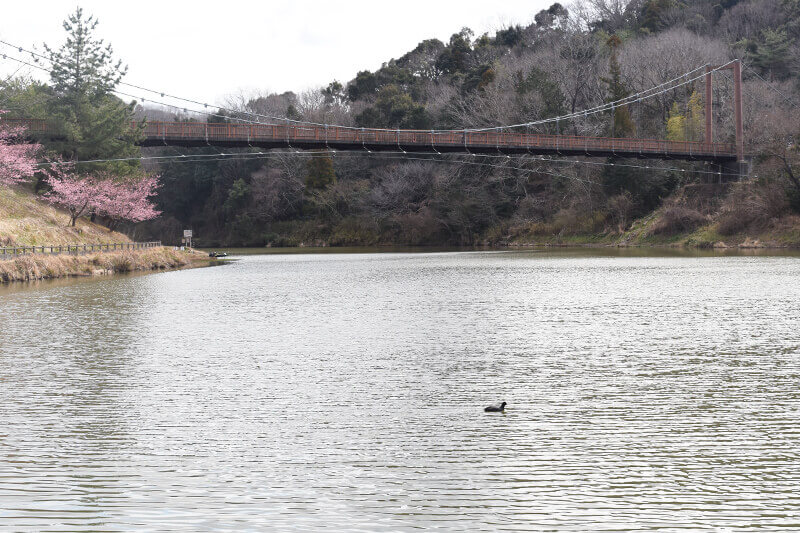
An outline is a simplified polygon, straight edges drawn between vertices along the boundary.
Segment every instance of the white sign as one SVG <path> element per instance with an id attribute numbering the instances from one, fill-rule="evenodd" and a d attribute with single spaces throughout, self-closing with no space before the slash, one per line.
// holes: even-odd
<path id="1" fill-rule="evenodd" d="M 192 230 L 184 230 L 183 234 L 184 236 L 184 238 L 190 238 L 194 235 L 191 234 L 193 233 Z"/>

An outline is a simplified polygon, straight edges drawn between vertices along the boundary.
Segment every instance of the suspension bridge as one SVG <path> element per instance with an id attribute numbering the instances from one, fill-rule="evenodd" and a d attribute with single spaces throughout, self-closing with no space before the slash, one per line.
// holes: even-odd
<path id="1" fill-rule="evenodd" d="M 307 123 L 265 124 L 198 123 L 188 122 L 147 122 L 141 146 L 177 146 L 190 147 L 205 146 L 312 149 L 418 152 L 485 154 L 524 154 L 635 158 L 709 161 L 739 173 L 748 166 L 744 149 L 741 62 L 737 60 L 718 66 L 705 66 L 703 75 L 705 88 L 705 128 L 703 141 L 677 141 L 634 138 L 533 134 L 501 131 L 505 128 L 489 128 L 482 130 L 402 130 L 357 128 Z M 735 143 L 713 141 L 713 73 L 725 69 L 733 70 Z"/>
<path id="2" fill-rule="evenodd" d="M 164 146 L 191 147 L 214 146 L 234 148 L 248 148 L 330 149 L 345 151 L 389 151 L 494 154 L 547 154 L 580 155 L 600 157 L 631 157 L 661 159 L 703 160 L 720 162 L 737 161 L 736 143 L 673 141 L 649 139 L 535 134 L 494 132 L 444 132 L 417 130 L 384 130 L 295 125 L 148 121 L 144 127 L 143 136 L 138 144 L 145 147 Z M 10 119 L 3 122 L 26 127 L 28 134 L 35 138 L 60 136 L 58 129 L 44 120 Z"/>
<path id="3" fill-rule="evenodd" d="M 749 165 L 744 146 L 742 102 L 742 74 L 740 61 L 735 60 L 722 65 L 700 67 L 668 82 L 620 100 L 568 115 L 508 126 L 458 130 L 423 130 L 359 128 L 272 117 L 245 112 L 236 112 L 224 122 L 183 121 L 179 122 L 147 121 L 137 143 L 142 146 L 254 148 L 271 149 L 359 151 L 373 152 L 490 154 L 608 157 L 696 161 L 707 161 L 731 174 L 747 175 Z M 702 79 L 705 86 L 705 129 L 702 141 L 682 141 L 647 138 L 562 135 L 520 132 L 519 128 L 575 119 L 601 113 L 613 114 L 615 110 Z M 713 73 L 726 69 L 733 70 L 734 142 L 720 142 L 714 139 L 713 122 Z M 24 126 L 32 138 L 56 138 L 64 136 L 56 125 L 46 120 L 22 119 L 7 119 L 3 122 Z M 173 98 L 209 107 L 203 103 L 166 95 Z M 132 122 L 131 129 L 136 130 L 142 125 Z M 258 120 L 247 120 L 243 116 L 256 116 Z M 204 111 L 197 111 L 208 116 L 220 116 Z M 131 85 L 139 90 L 154 91 Z"/>

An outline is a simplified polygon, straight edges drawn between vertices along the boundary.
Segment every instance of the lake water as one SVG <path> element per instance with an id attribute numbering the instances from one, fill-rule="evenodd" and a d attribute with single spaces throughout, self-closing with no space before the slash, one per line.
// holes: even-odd
<path id="1" fill-rule="evenodd" d="M 800 264 L 798 256 L 750 256 L 583 250 L 517 252 L 250 255 L 225 266 L 130 277 L 70 281 L 0 288 L 0 529 L 9 531 L 250 530 L 402 531 L 425 528 L 446 531 L 544 530 L 595 531 L 710 529 L 721 531 L 800 529 Z M 509 403 L 505 414 L 483 413 L 483 406 L 503 399 Z"/>

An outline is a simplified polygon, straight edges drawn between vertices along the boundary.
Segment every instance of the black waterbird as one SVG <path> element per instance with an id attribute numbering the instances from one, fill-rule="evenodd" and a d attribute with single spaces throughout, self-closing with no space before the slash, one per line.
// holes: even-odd
<path id="1" fill-rule="evenodd" d="M 487 412 L 503 412 L 505 407 L 507 404 L 507 402 L 503 401 L 502 402 L 485 407 L 484 411 Z"/>

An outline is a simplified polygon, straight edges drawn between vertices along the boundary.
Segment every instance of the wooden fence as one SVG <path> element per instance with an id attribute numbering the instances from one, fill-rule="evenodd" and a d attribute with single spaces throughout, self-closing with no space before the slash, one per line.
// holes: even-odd
<path id="1" fill-rule="evenodd" d="M 151 242 L 104 243 L 102 244 L 83 244 L 40 246 L 26 246 L 0 247 L 0 260 L 6 260 L 15 258 L 24 255 L 38 254 L 53 255 L 65 254 L 74 255 L 80 255 L 100 251 L 137 250 L 163 246 L 160 241 L 153 241 Z"/>

